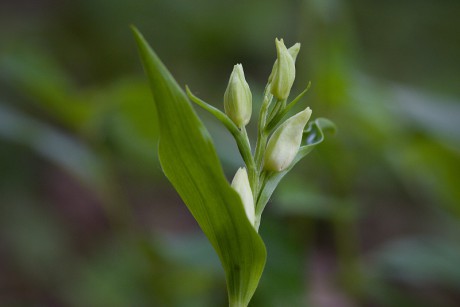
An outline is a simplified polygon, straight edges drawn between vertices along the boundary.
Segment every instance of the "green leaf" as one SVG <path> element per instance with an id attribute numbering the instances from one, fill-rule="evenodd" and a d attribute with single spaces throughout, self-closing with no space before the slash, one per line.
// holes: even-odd
<path id="1" fill-rule="evenodd" d="M 299 151 L 290 166 L 282 172 L 272 172 L 268 173 L 265 181 L 262 187 L 262 190 L 256 204 L 256 216 L 260 216 L 262 213 L 268 201 L 281 180 L 299 161 L 307 155 L 319 144 L 325 140 L 324 131 L 330 131 L 335 134 L 336 127 L 332 121 L 324 118 L 319 118 L 314 121 L 309 123 L 306 129 L 304 130 L 302 143 L 304 145 L 300 147 Z"/>
<path id="2" fill-rule="evenodd" d="M 167 69 L 137 30 L 133 27 L 134 34 L 146 73 L 149 79 L 157 109 L 160 130 L 159 153 L 160 162 L 164 172 L 179 194 L 215 249 L 225 270 L 226 275 L 230 306 L 247 306 L 257 286 L 265 264 L 266 256 L 266 250 L 263 242 L 246 217 L 241 199 L 231 187 L 225 177 L 214 147 L 207 130 L 197 116 L 186 96 Z"/>
<path id="3" fill-rule="evenodd" d="M 282 119 L 297 103 L 303 96 L 307 93 L 311 86 L 311 82 L 309 82 L 307 86 L 304 91 L 303 91 L 291 102 L 280 112 L 277 115 L 276 112 L 274 116 L 270 121 L 269 119 L 269 124 L 267 125 L 266 130 L 269 134 L 275 128 Z"/>

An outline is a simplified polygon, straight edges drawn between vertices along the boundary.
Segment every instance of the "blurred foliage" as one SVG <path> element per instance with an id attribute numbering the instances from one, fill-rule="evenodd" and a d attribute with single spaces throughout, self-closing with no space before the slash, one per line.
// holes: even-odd
<path id="1" fill-rule="evenodd" d="M 188 83 L 197 94 L 221 108 L 223 93 L 233 64 L 242 62 L 254 96 L 259 98 L 275 58 L 274 37 L 283 37 L 287 43 L 302 42 L 293 96 L 311 80 L 313 85 L 302 104 L 311 106 L 314 117 L 329 117 L 339 126 L 338 134 L 321 145 L 282 182 L 268 208 L 261 232 L 268 248 L 267 266 L 254 300 L 253 306 L 458 306 L 460 301 L 459 239 L 460 225 L 460 157 L 459 22 L 460 1 L 397 1 L 330 0 L 264 1 L 101 1 L 18 0 L 0 3 L 0 306 L 226 306 L 224 274 L 214 253 L 176 194 L 163 177 L 156 155 L 157 116 L 128 26 L 132 23 L 139 27 L 182 85 Z M 241 162 L 231 138 L 212 118 L 197 110 L 210 130 L 227 173 L 232 175 Z"/>

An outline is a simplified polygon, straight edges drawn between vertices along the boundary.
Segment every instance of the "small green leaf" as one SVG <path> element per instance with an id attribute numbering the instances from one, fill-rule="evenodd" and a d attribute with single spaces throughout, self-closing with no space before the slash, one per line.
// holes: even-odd
<path id="1" fill-rule="evenodd" d="M 217 252 L 225 271 L 226 275 L 230 306 L 247 306 L 257 286 L 265 264 L 266 256 L 266 250 L 263 241 L 248 221 L 240 198 L 227 181 L 208 132 L 194 111 L 186 95 L 139 32 L 133 27 L 134 34 L 146 73 L 149 79 L 157 109 L 160 129 L 159 154 L 160 161 L 164 172 L 179 194 Z"/>
<path id="2" fill-rule="evenodd" d="M 238 128 L 228 116 L 220 110 L 205 102 L 201 99 L 195 96 L 190 90 L 188 86 L 186 86 L 186 92 L 189 99 L 210 113 L 216 117 L 220 122 L 226 126 L 226 127 L 234 136 L 240 133 Z"/>
<path id="3" fill-rule="evenodd" d="M 297 103 L 303 96 L 307 93 L 311 86 L 311 82 L 309 82 L 307 86 L 304 91 L 303 91 L 279 113 L 273 113 L 275 114 L 272 119 L 270 119 L 268 125 L 267 123 L 266 131 L 269 133 L 274 129 L 283 118 Z"/>

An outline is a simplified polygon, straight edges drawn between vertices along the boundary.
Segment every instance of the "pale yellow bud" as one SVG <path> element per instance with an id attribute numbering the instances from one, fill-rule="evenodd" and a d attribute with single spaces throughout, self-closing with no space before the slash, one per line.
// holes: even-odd
<path id="1" fill-rule="evenodd" d="M 239 168 L 234 177 L 231 184 L 232 188 L 240 195 L 247 217 L 252 226 L 254 225 L 255 219 L 255 210 L 253 197 L 252 192 L 250 185 L 246 168 L 242 167 L 244 168 Z"/>
<path id="2" fill-rule="evenodd" d="M 291 164 L 299 149 L 301 142 L 304 128 L 310 117 L 312 112 L 310 108 L 306 108 L 305 110 L 293 116 L 287 120 L 275 130 L 268 143 L 265 154 L 264 163 L 264 169 L 270 171 L 276 171 L 278 172 L 286 169 Z"/>
<path id="3" fill-rule="evenodd" d="M 280 100 L 284 100 L 288 97 L 294 81 L 295 77 L 295 59 L 300 49 L 300 44 L 293 45 L 291 52 L 288 51 L 282 39 L 280 40 L 276 39 L 277 59 L 275 63 L 275 66 L 272 72 L 271 78 L 269 78 L 271 85 L 270 89 L 273 96 Z"/>
<path id="4" fill-rule="evenodd" d="M 293 60 L 295 64 L 296 60 L 298 54 L 300 50 L 301 45 L 300 43 L 296 43 L 288 49 L 289 54 L 290 54 L 293 59 Z"/>
<path id="5" fill-rule="evenodd" d="M 249 121 L 251 117 L 252 111 L 252 95 L 248 84 L 245 79 L 244 74 L 243 68 L 241 64 L 237 64 L 232 71 L 228 85 L 224 95 L 224 108 L 225 112 L 236 125 L 240 128 L 246 125 Z"/>
<path id="6" fill-rule="evenodd" d="M 295 64 L 296 58 L 300 50 L 301 45 L 300 43 L 296 43 L 288 49 L 289 54 L 291 55 Z M 274 74 L 275 75 L 278 65 L 278 60 L 275 60 L 275 62 L 273 66 L 272 71 L 269 77 L 268 81 L 270 84 L 273 79 Z"/>

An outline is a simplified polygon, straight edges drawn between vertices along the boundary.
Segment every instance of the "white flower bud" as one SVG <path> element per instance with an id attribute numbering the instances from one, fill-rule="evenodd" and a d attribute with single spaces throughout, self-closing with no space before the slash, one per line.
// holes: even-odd
<path id="1" fill-rule="evenodd" d="M 291 55 L 295 64 L 297 56 L 300 50 L 301 45 L 300 43 L 296 43 L 288 49 L 289 54 Z M 277 69 L 278 64 L 278 60 L 275 60 L 275 62 L 273 66 L 272 71 L 269 77 L 268 82 L 271 83 L 271 81 L 272 81 Z"/>
<path id="2" fill-rule="evenodd" d="M 252 111 L 252 95 L 248 84 L 245 79 L 244 74 L 243 68 L 241 64 L 237 64 L 232 71 L 228 85 L 224 95 L 224 108 L 225 112 L 238 127 L 241 128 L 246 125 L 249 121 L 251 117 Z"/>
<path id="3" fill-rule="evenodd" d="M 289 54 L 290 54 L 293 59 L 293 60 L 295 64 L 296 60 L 298 54 L 300 50 L 301 45 L 300 43 L 296 43 L 288 49 Z"/>
<path id="4" fill-rule="evenodd" d="M 295 59 L 300 49 L 300 44 L 297 44 L 290 48 L 291 52 L 288 51 L 282 39 L 280 40 L 276 39 L 277 57 L 274 68 L 272 72 L 271 78 L 268 79 L 271 84 L 271 93 L 277 98 L 281 100 L 285 100 L 289 95 L 291 89 L 295 78 Z"/>
<path id="5" fill-rule="evenodd" d="M 251 225 L 254 225 L 255 219 L 255 210 L 253 197 L 252 192 L 250 185 L 246 168 L 242 167 L 244 168 L 239 168 L 234 177 L 231 184 L 232 188 L 240 195 L 246 214 Z"/>
<path id="6" fill-rule="evenodd" d="M 305 110 L 291 117 L 275 130 L 268 143 L 265 154 L 264 163 L 264 169 L 270 171 L 277 171 L 277 172 L 285 170 L 291 163 L 295 157 L 299 149 L 301 142 L 304 128 L 310 117 L 312 112 L 310 108 L 306 108 Z"/>

